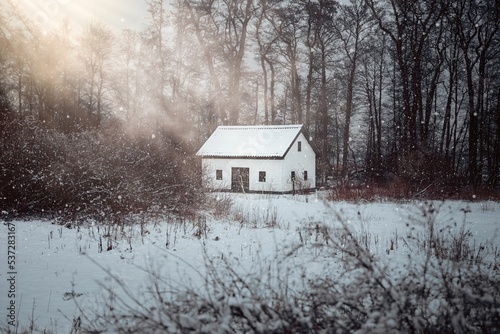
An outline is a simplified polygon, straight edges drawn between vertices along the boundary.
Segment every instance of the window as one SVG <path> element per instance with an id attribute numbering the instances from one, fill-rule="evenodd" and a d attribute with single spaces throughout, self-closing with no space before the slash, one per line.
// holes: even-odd
<path id="1" fill-rule="evenodd" d="M 222 180 L 222 170 L 216 170 L 216 180 Z"/>
<path id="2" fill-rule="evenodd" d="M 301 142 L 302 141 L 298 141 L 298 152 L 301 152 L 302 147 Z"/>
<path id="3" fill-rule="evenodd" d="M 266 172 L 264 171 L 259 171 L 259 182 L 266 182 Z"/>
<path id="4" fill-rule="evenodd" d="M 295 171 L 292 171 L 291 174 L 291 181 L 294 182 L 295 182 L 296 178 Z"/>
<path id="5" fill-rule="evenodd" d="M 303 173 L 303 180 L 306 181 L 308 180 L 308 173 L 309 172 L 305 171 Z"/>

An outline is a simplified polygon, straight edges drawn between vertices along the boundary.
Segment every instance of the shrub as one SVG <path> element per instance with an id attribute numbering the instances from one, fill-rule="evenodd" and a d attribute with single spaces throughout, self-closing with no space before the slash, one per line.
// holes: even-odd
<path id="1" fill-rule="evenodd" d="M 192 154 L 173 139 L 164 131 L 159 131 L 154 137 L 149 133 L 142 132 L 130 135 L 117 123 L 107 128 L 69 134 L 62 134 L 52 130 L 39 127 L 28 121 L 17 121 L 2 127 L 0 158 L 0 206 L 12 216 L 49 214 L 56 215 L 64 220 L 92 219 L 98 221 L 119 221 L 129 214 L 134 214 L 143 212 L 158 213 L 190 214 L 193 210 L 193 204 L 200 200 L 202 196 L 198 182 L 197 170 L 198 166 Z"/>
<path id="2" fill-rule="evenodd" d="M 398 333 L 498 332 L 500 328 L 500 278 L 497 270 L 483 263 L 474 263 L 461 258 L 437 256 L 435 248 L 423 243 L 422 240 L 431 240 L 435 234 L 430 227 L 435 225 L 437 210 L 430 204 L 422 209 L 420 219 L 412 223 L 424 223 L 427 229 L 422 238 L 415 238 L 412 247 L 420 247 L 404 259 L 395 263 L 381 260 L 371 253 L 366 241 L 362 236 L 352 231 L 338 214 L 327 224 L 315 222 L 305 227 L 300 242 L 284 248 L 285 252 L 272 260 L 264 261 L 242 274 L 240 263 L 228 259 L 206 256 L 204 269 L 197 271 L 203 285 L 177 284 L 151 271 L 148 297 L 133 294 L 113 273 L 108 272 L 114 282 L 111 287 L 103 286 L 107 294 L 100 308 L 91 312 L 83 311 L 86 316 L 85 330 L 89 331 L 158 333 L 163 332 L 188 333 L 232 333 L 236 332 L 263 333 L 348 333 L 352 332 L 365 333 L 389 332 Z M 324 269 L 311 275 L 307 261 L 287 263 L 287 259 L 293 259 L 302 248 L 305 252 L 300 256 L 307 256 L 321 250 L 321 255 L 326 258 Z M 454 240 L 444 236 L 444 243 L 454 244 Z"/>

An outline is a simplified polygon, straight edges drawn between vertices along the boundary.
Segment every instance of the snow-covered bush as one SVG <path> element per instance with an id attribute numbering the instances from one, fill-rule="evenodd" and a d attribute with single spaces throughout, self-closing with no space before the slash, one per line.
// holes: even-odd
<path id="1" fill-rule="evenodd" d="M 430 204 L 422 207 L 419 216 L 413 216 L 411 223 L 419 226 L 424 223 L 425 233 L 406 240 L 405 247 L 412 247 L 412 251 L 399 254 L 395 249 L 383 253 L 384 258 L 371 252 L 362 233 L 354 232 L 349 224 L 339 215 L 332 213 L 332 220 L 325 223 L 315 222 L 305 226 L 300 234 L 300 240 L 285 247 L 271 260 L 262 253 L 262 261 L 249 267 L 232 258 L 205 256 L 205 268 L 192 268 L 198 277 L 183 282 L 172 282 L 169 278 L 151 270 L 147 294 L 137 294 L 129 290 L 120 278 L 109 272 L 112 284 L 103 286 L 105 293 L 97 309 L 82 311 L 86 319 L 82 326 L 89 331 L 161 333 L 359 333 L 389 333 L 498 332 L 500 328 L 500 278 L 495 258 L 487 257 L 481 262 L 468 261 L 466 257 L 444 257 L 436 253 L 434 237 L 441 231 L 431 229 L 436 226 L 437 209 Z M 321 270 L 311 273 L 309 266 L 314 262 L 314 254 L 328 259 Z M 454 242 L 448 234 L 443 234 L 443 244 L 450 244 Z M 422 240 L 431 240 L 430 245 Z"/>
<path id="2" fill-rule="evenodd" d="M 144 213 L 160 213 L 189 214 L 194 210 L 193 205 L 201 199 L 202 193 L 199 189 L 198 165 L 194 160 L 193 156 L 165 131 L 157 130 L 155 134 L 140 132 L 130 135 L 117 123 L 102 129 L 66 134 L 41 127 L 29 121 L 13 121 L 1 127 L 0 156 L 0 207 L 11 215 L 30 215 L 51 214 L 70 221 L 85 219 L 120 222 L 129 214 Z"/>
<path id="3" fill-rule="evenodd" d="M 211 208 L 211 212 L 215 218 L 219 219 L 223 217 L 226 217 L 230 215 L 231 209 L 234 203 L 230 194 L 221 192 L 213 195 L 213 196 L 206 196 L 207 207 Z"/>
<path id="4" fill-rule="evenodd" d="M 321 328 L 341 332 L 376 333 L 381 332 L 413 333 L 474 332 L 495 332 L 499 330 L 500 310 L 500 276 L 496 267 L 493 271 L 490 265 L 473 263 L 466 257 L 454 257 L 446 258 L 436 253 L 435 247 L 418 241 L 421 248 L 415 249 L 398 261 L 386 263 L 375 257 L 348 225 L 344 223 L 340 227 L 332 228 L 328 227 L 328 233 L 321 233 L 326 240 L 321 247 L 327 248 L 332 259 L 342 265 L 341 275 L 336 277 L 326 275 L 315 280 L 306 291 L 306 299 L 313 312 L 314 318 L 319 319 Z M 423 216 L 427 221 L 427 227 L 435 224 L 435 208 L 428 208 L 422 211 L 431 215 Z M 442 237 L 447 245 L 455 241 L 449 237 Z M 430 240 L 435 240 L 435 235 L 429 233 L 424 236 Z M 395 256 L 388 249 L 388 257 Z"/>

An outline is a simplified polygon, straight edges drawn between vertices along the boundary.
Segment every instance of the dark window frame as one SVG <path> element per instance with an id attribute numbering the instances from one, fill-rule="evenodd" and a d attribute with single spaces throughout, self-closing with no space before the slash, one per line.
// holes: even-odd
<path id="1" fill-rule="evenodd" d="M 216 172 L 216 180 L 222 180 L 223 178 L 223 171 L 219 169 L 217 169 Z"/>
<path id="2" fill-rule="evenodd" d="M 300 141 L 298 141 L 298 152 L 301 152 L 302 150 L 302 142 Z"/>
<path id="3" fill-rule="evenodd" d="M 303 180 L 306 181 L 308 180 L 308 173 L 306 169 L 303 173 Z"/>
<path id="4" fill-rule="evenodd" d="M 259 182 L 266 182 L 266 171 L 259 171 Z"/>

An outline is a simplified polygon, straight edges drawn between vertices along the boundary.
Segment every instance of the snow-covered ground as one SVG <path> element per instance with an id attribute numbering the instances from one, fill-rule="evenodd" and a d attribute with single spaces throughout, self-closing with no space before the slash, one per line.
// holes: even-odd
<path id="1" fill-rule="evenodd" d="M 70 331 L 73 319 L 80 315 L 82 310 L 97 309 L 99 300 L 103 295 L 102 285 L 113 284 L 109 279 L 109 274 L 119 277 L 130 291 L 143 294 L 149 282 L 148 271 L 155 271 L 174 284 L 196 286 L 202 284 L 206 258 L 223 259 L 236 263 L 242 275 L 258 269 L 262 264 L 272 263 L 284 267 L 272 269 L 283 271 L 299 264 L 306 265 L 310 274 L 321 273 L 321 269 L 331 261 L 320 247 L 301 247 L 294 252 L 294 256 L 288 256 L 295 245 L 313 244 L 319 240 L 315 226 L 323 223 L 336 224 L 341 220 L 366 242 L 370 250 L 381 262 L 394 264 L 416 251 L 408 239 L 419 240 L 418 233 L 424 233 L 425 226 L 417 223 L 428 220 L 428 203 L 418 202 L 395 203 L 391 202 L 366 203 L 324 202 L 319 194 L 287 196 L 248 194 L 213 194 L 221 200 L 232 199 L 232 208 L 225 215 L 215 217 L 207 213 L 207 219 L 194 222 L 176 220 L 166 221 L 148 221 L 141 225 L 107 228 L 95 225 L 68 228 L 45 221 L 38 220 L 2 222 L 0 228 L 0 328 L 9 328 L 9 306 L 13 299 L 16 307 L 15 316 L 20 328 L 27 328 L 32 320 L 39 329 L 45 328 L 57 333 L 66 333 Z M 447 234 L 454 233 L 462 228 L 470 233 L 470 240 L 491 250 L 500 245 L 500 202 L 475 202 L 447 201 L 433 203 L 437 210 L 438 233 Z M 9 229 L 11 230 L 15 229 L 15 267 L 8 268 Z M 15 276 L 15 299 L 9 294 L 11 276 Z"/>

